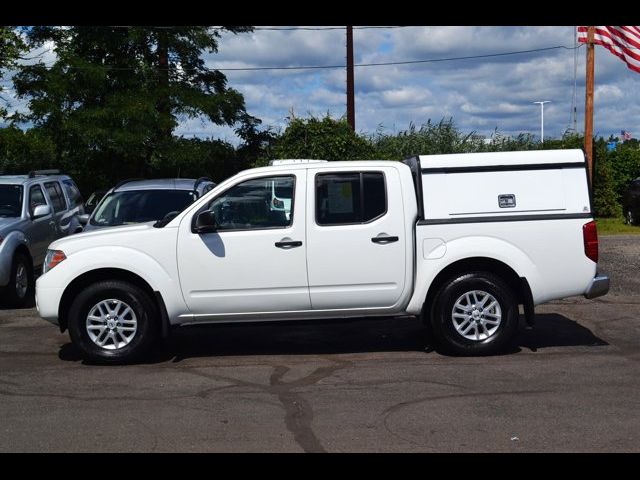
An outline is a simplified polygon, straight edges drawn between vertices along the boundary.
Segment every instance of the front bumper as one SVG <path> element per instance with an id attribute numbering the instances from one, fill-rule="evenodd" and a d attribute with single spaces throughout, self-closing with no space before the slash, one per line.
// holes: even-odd
<path id="1" fill-rule="evenodd" d="M 610 282 L 608 275 L 601 275 L 597 274 L 591 281 L 584 295 L 588 299 L 592 299 L 607 294 L 609 290 Z"/>
<path id="2" fill-rule="evenodd" d="M 47 288 L 40 285 L 40 277 L 36 283 L 36 292 L 35 297 L 36 303 L 36 307 L 41 318 L 56 325 L 59 325 L 58 310 L 60 302 L 64 289 L 60 288 L 52 287 Z"/>

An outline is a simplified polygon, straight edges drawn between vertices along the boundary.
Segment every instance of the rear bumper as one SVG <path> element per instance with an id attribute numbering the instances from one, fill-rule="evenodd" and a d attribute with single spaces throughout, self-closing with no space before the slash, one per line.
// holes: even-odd
<path id="1" fill-rule="evenodd" d="M 601 275 L 597 274 L 592 280 L 584 294 L 585 298 L 592 299 L 607 294 L 609 290 L 610 282 L 608 275 Z"/>

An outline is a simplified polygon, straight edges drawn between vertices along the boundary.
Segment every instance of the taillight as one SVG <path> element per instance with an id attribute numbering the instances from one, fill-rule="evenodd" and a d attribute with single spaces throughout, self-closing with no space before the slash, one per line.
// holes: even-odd
<path id="1" fill-rule="evenodd" d="M 585 255 L 594 262 L 597 263 L 598 261 L 598 244 L 597 227 L 595 221 L 591 221 L 583 225 L 583 231 L 584 247 Z"/>

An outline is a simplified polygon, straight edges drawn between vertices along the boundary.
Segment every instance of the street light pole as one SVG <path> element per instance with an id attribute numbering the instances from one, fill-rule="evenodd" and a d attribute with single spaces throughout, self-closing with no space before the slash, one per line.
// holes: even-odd
<path id="1" fill-rule="evenodd" d="M 544 105 L 545 103 L 549 103 L 552 101 L 537 101 L 532 103 L 536 104 L 540 104 L 541 108 L 541 143 L 544 143 Z"/>

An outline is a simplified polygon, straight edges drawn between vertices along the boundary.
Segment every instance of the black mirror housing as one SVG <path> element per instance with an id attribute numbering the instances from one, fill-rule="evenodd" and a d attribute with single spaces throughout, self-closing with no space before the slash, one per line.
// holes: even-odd
<path id="1" fill-rule="evenodd" d="M 197 215 L 195 224 L 194 229 L 194 233 L 208 233 L 216 231 L 217 223 L 214 214 L 210 210 L 206 210 L 201 212 Z"/>

